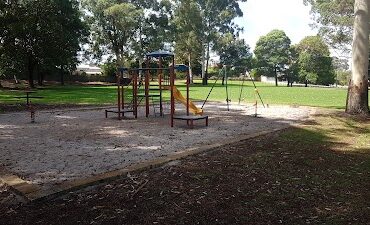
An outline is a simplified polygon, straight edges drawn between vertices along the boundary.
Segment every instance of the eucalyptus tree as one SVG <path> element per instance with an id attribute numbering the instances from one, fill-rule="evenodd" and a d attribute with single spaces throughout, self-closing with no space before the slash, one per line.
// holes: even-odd
<path id="1" fill-rule="evenodd" d="M 192 65 L 197 63 L 201 61 L 202 43 L 202 23 L 201 12 L 199 6 L 195 0 L 186 0 L 182 1 L 178 1 L 175 8 L 174 18 L 175 32 L 175 50 L 177 59 L 186 62 L 188 62 L 190 79 L 192 82 L 193 74 Z"/>
<path id="2" fill-rule="evenodd" d="M 289 63 L 291 46 L 291 41 L 284 31 L 280 30 L 273 30 L 267 34 L 268 35 L 263 36 L 257 41 L 256 46 L 254 51 L 257 61 L 257 66 L 260 71 L 263 71 L 264 75 L 271 76 L 275 77 L 275 83 L 278 87 L 278 72 L 283 72 Z"/>
<path id="3" fill-rule="evenodd" d="M 325 39 L 332 47 L 343 50 L 351 50 L 346 48 L 352 43 L 352 76 L 349 86 L 346 111 L 349 113 L 363 113 L 368 114 L 369 109 L 368 102 L 368 77 L 369 55 L 369 0 L 303 0 L 311 4 L 313 14 L 316 18 L 317 24 L 321 27 L 320 30 Z"/>
<path id="4" fill-rule="evenodd" d="M 105 55 L 114 55 L 118 64 L 123 65 L 130 60 L 138 59 L 141 66 L 142 58 L 146 52 L 161 49 L 167 43 L 171 44 L 173 40 L 169 21 L 172 19 L 173 15 L 171 1 L 167 0 L 158 1 L 154 0 L 147 1 L 137 0 L 126 1 L 124 2 L 117 0 L 83 0 L 82 3 L 92 33 L 91 38 L 92 51 L 95 57 L 100 59 Z"/>
<path id="5" fill-rule="evenodd" d="M 325 42 L 329 44 L 332 48 L 344 51 L 349 51 L 348 47 L 351 43 L 352 39 L 354 17 L 354 13 L 353 9 L 355 0 L 304 0 L 305 4 L 310 3 L 311 7 L 311 13 L 314 17 L 316 23 L 315 26 L 319 27 L 319 34 L 324 38 Z"/>
<path id="6" fill-rule="evenodd" d="M 130 50 L 129 42 L 134 36 L 136 31 L 139 27 L 141 18 L 144 17 L 144 11 L 131 3 L 121 3 L 121 1 L 115 0 L 83 0 L 83 6 L 86 10 L 86 19 L 90 26 L 93 51 L 97 57 L 101 57 L 106 54 L 114 54 L 118 65 L 124 65 Z"/>
<path id="7" fill-rule="evenodd" d="M 346 110 L 347 113 L 358 114 L 369 114 L 369 100 L 368 96 L 369 90 L 368 86 L 369 84 L 368 78 L 369 79 L 368 71 L 369 65 L 369 38 L 370 4 L 369 0 L 356 0 L 354 6 L 354 10 L 355 14 L 354 19 L 353 47 L 352 48 L 352 76 L 348 91 L 347 105 Z"/>
<path id="8" fill-rule="evenodd" d="M 202 52 L 203 59 L 202 57 L 203 70 L 205 70 L 202 75 L 203 75 L 203 84 L 206 85 L 208 81 L 208 64 L 210 57 L 210 50 L 216 50 L 214 47 L 218 40 L 219 34 L 232 33 L 238 33 L 241 29 L 232 21 L 237 17 L 242 17 L 243 13 L 240 7 L 239 2 L 246 2 L 246 0 L 195 0 L 199 5 L 202 21 L 202 38 L 201 42 L 203 51 Z"/>
<path id="9" fill-rule="evenodd" d="M 141 18 L 138 29 L 137 28 L 136 33 L 131 42 L 130 46 L 132 47 L 131 56 L 130 58 L 138 59 L 140 67 L 141 65 L 141 61 L 145 54 L 146 53 L 162 49 L 168 50 L 172 50 L 173 44 L 175 39 L 174 34 L 174 24 L 170 22 L 174 19 L 173 3 L 169 0 L 162 0 L 160 1 L 143 1 L 147 3 L 145 4 L 137 5 L 137 7 L 143 8 L 145 16 Z"/>

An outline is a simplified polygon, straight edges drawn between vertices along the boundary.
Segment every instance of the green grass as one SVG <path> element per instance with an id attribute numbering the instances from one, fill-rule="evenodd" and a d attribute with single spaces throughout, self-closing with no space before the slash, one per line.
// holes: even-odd
<path id="1" fill-rule="evenodd" d="M 277 87 L 267 84 L 256 82 L 258 90 L 263 100 L 267 104 L 275 104 L 298 105 L 314 106 L 330 108 L 336 108 L 340 109 L 345 107 L 347 89 L 331 88 L 316 88 L 294 87 L 287 87 L 283 86 Z M 234 102 L 238 102 L 240 93 L 240 86 L 241 82 L 237 81 L 229 81 L 228 90 L 229 88 L 229 98 Z M 243 90 L 243 96 L 244 102 L 250 103 L 255 101 L 255 93 L 253 85 L 251 82 L 247 82 Z M 221 83 L 219 82 L 210 96 L 210 100 L 226 101 L 226 94 L 225 87 L 221 86 Z M 192 98 L 199 99 L 205 99 L 211 87 L 204 87 L 198 84 L 196 87 L 192 87 Z M 211 80 L 210 85 L 214 82 Z"/>
<path id="2" fill-rule="evenodd" d="M 116 88 L 113 86 L 108 87 L 104 86 L 76 86 L 52 86 L 44 88 L 39 88 L 36 93 L 31 95 L 43 97 L 43 99 L 31 99 L 31 101 L 35 103 L 46 104 L 92 104 L 96 105 L 105 104 L 110 104 L 114 102 L 116 97 Z M 24 92 L 20 90 L 13 91 L 5 90 L 0 90 L 0 103 L 7 104 L 12 104 L 21 102 L 26 100 L 20 100 L 13 97 L 17 96 L 25 96 Z"/>
<path id="3" fill-rule="evenodd" d="M 347 89 L 330 88 L 282 87 L 284 86 L 277 87 L 267 84 L 256 82 L 260 94 L 265 104 L 277 104 L 296 105 L 313 106 L 331 108 L 343 109 L 345 105 Z M 46 104 L 91 104 L 95 105 L 112 104 L 116 102 L 116 88 L 113 86 L 81 86 L 72 85 L 68 86 L 49 86 L 44 88 L 40 88 L 35 95 L 45 97 L 42 99 L 37 99 L 31 100 L 35 103 Z M 214 81 L 210 80 L 208 86 L 200 85 L 201 81 L 197 81 L 191 86 L 190 95 L 192 99 L 201 101 L 205 99 L 212 86 Z M 0 104 L 16 104 L 24 100 L 14 99 L 15 96 L 24 96 L 23 91 L 0 90 Z M 239 99 L 241 81 L 229 81 L 228 89 L 229 91 L 229 98 L 232 102 L 237 103 Z M 226 101 L 226 92 L 225 87 L 218 82 L 210 96 L 209 101 Z M 254 88 L 251 82 L 246 82 L 243 91 L 243 102 L 250 103 L 255 102 L 255 93 Z M 178 81 L 176 84 L 185 97 L 186 86 L 183 81 Z M 168 100 L 169 96 L 169 91 L 164 91 L 164 98 Z"/>

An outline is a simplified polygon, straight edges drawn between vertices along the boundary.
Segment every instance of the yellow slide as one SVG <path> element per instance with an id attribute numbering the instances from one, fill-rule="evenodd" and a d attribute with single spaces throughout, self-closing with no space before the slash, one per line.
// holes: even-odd
<path id="1" fill-rule="evenodd" d="M 185 105 L 185 108 L 187 105 L 187 101 L 186 99 L 177 88 L 176 86 L 173 86 L 173 92 L 174 98 L 180 102 Z M 199 109 L 193 102 L 189 100 L 189 111 L 195 115 L 202 115 L 203 113 L 203 109 Z"/>

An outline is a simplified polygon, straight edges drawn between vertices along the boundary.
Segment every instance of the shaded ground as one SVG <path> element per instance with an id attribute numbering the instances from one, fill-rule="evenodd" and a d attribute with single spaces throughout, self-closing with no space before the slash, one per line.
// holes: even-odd
<path id="1" fill-rule="evenodd" d="M 135 173 L 112 182 L 76 192 L 54 199 L 17 206 L 0 205 L 0 224 L 369 224 L 370 218 L 370 144 L 370 123 L 368 119 L 357 120 L 341 115 L 322 115 L 298 128 L 291 128 L 282 132 L 222 147 L 201 155 L 189 157 L 181 161 L 173 162 L 160 168 Z"/>

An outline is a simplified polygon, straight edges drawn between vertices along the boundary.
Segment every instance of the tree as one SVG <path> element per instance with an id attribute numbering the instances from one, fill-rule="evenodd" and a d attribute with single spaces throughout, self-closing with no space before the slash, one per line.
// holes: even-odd
<path id="1" fill-rule="evenodd" d="M 89 22 L 92 34 L 93 51 L 98 58 L 105 54 L 114 54 L 118 65 L 123 66 L 127 60 L 130 49 L 129 43 L 134 37 L 136 32 L 139 28 L 141 19 L 144 15 L 144 10 L 137 8 L 133 3 L 121 3 L 117 0 L 83 0 L 83 7 L 90 13 L 86 13 L 88 22 Z"/>
<path id="2" fill-rule="evenodd" d="M 192 65 L 195 64 L 201 60 L 202 44 L 201 45 L 202 36 L 201 38 L 202 25 L 201 20 L 202 22 L 201 13 L 199 7 L 194 0 L 185 0 L 180 2 L 176 7 L 175 12 L 175 17 L 174 21 L 176 28 L 176 33 L 175 35 L 176 39 L 175 50 L 177 59 L 183 61 L 188 62 L 189 69 L 189 73 L 191 84 L 193 81 L 193 74 Z"/>
<path id="3" fill-rule="evenodd" d="M 348 91 L 347 103 L 346 112 L 353 114 L 369 114 L 368 89 L 368 77 L 369 55 L 369 26 L 370 16 L 369 12 L 370 4 L 368 0 L 356 0 L 354 6 L 355 17 L 354 22 L 353 44 L 352 53 L 353 66 L 352 71 L 352 76 Z"/>
<path id="4" fill-rule="evenodd" d="M 333 66 L 335 71 L 336 81 L 336 85 L 348 85 L 349 79 L 350 78 L 349 65 L 348 60 L 346 59 L 335 57 L 333 57 Z"/>
<path id="5" fill-rule="evenodd" d="M 107 55 L 114 55 L 118 65 L 122 66 L 126 64 L 129 65 L 129 61 L 137 61 L 141 67 L 143 58 L 146 52 L 162 49 L 166 43 L 172 43 L 173 39 L 172 28 L 169 22 L 173 16 L 172 3 L 168 0 L 163 0 L 159 1 L 155 0 L 148 1 L 140 0 L 123 1 L 117 0 L 83 0 L 83 6 L 87 12 L 86 16 L 93 34 L 91 42 L 92 49 L 90 51 L 95 59 L 100 60 Z"/>
<path id="6" fill-rule="evenodd" d="M 364 67 L 369 64 L 368 60 L 369 56 L 369 36 L 368 32 L 369 26 L 369 1 L 363 0 L 303 0 L 307 3 L 308 1 L 312 6 L 312 11 L 316 18 L 317 23 L 322 26 L 321 31 L 325 38 L 331 46 L 338 49 L 346 50 L 352 40 L 353 41 L 352 48 L 352 61 L 353 68 L 351 81 L 349 87 L 346 111 L 349 113 L 368 113 L 368 93 L 367 89 L 368 77 L 368 70 Z"/>
<path id="7" fill-rule="evenodd" d="M 240 39 L 236 37 L 232 34 L 228 33 L 222 37 L 221 38 L 217 47 L 217 51 L 220 57 L 220 60 L 221 64 L 242 67 L 247 68 L 245 67 L 251 68 L 252 64 L 252 54 L 250 51 L 250 47 L 246 44 L 244 39 Z"/>
<path id="8" fill-rule="evenodd" d="M 3 70 L 16 72 L 27 71 L 29 83 L 30 87 L 34 87 L 34 75 L 36 69 L 40 70 L 50 67 L 75 64 L 80 42 L 86 33 L 85 27 L 80 18 L 79 5 L 78 0 L 68 0 L 70 1 L 56 0 L 51 1 L 43 0 L 27 0 L 23 1 L 5 1 L 0 9 L 0 27 L 3 32 L 0 33 L 0 51 L 1 59 L 5 61 L 0 64 Z"/>
<path id="9" fill-rule="evenodd" d="M 56 38 L 55 42 L 56 46 L 56 52 L 53 52 L 53 58 L 55 57 L 54 63 L 52 62 L 48 63 L 47 60 L 44 60 L 44 66 L 41 66 L 44 70 L 54 66 L 53 64 L 59 68 L 61 72 L 60 81 L 61 84 L 64 85 L 64 73 L 67 72 L 71 73 L 72 71 L 76 69 L 76 66 L 79 62 L 77 53 L 80 49 L 80 45 L 87 43 L 87 38 L 89 34 L 87 24 L 81 20 L 82 15 L 79 9 L 79 2 L 75 0 L 71 1 L 59 0 L 57 2 L 59 7 L 56 18 L 55 16 L 54 25 L 58 28 L 54 31 L 60 34 Z"/>
<path id="10" fill-rule="evenodd" d="M 169 21 L 174 17 L 173 7 L 173 3 L 169 0 L 163 0 L 159 1 L 154 0 L 150 1 L 133 1 L 136 7 L 144 10 L 144 17 L 142 17 L 140 21 L 139 26 L 135 33 L 136 33 L 130 44 L 131 50 L 130 59 L 138 59 L 140 67 L 142 64 L 141 62 L 146 53 L 166 48 L 166 44 L 173 43 L 175 39 L 174 35 L 175 25 Z"/>
<path id="11" fill-rule="evenodd" d="M 323 40 L 318 36 L 308 36 L 303 39 L 296 47 L 299 54 L 298 61 L 299 67 L 300 81 L 306 83 L 304 84 L 310 83 L 326 85 L 333 84 L 335 80 L 334 67 L 333 69 L 332 59 L 330 56 L 329 48 Z"/>
<path id="12" fill-rule="evenodd" d="M 254 52 L 256 57 L 259 70 L 264 72 L 264 75 L 271 76 L 275 76 L 275 83 L 278 87 L 278 72 L 281 72 L 285 70 L 289 62 L 290 50 L 291 50 L 290 46 L 291 42 L 289 38 L 286 35 L 284 31 L 278 30 L 274 30 L 270 32 L 265 36 L 262 36 L 257 42 Z"/>
<path id="13" fill-rule="evenodd" d="M 286 68 L 284 71 L 284 77 L 286 78 L 288 87 L 292 87 L 294 82 L 298 81 L 299 68 L 299 64 L 297 47 L 295 46 L 291 46 L 289 53 L 288 59 L 288 63 Z"/>
<path id="14" fill-rule="evenodd" d="M 353 26 L 353 21 L 354 17 L 353 8 L 355 0 L 304 0 L 305 4 L 310 3 L 311 7 L 311 12 L 314 17 L 316 21 L 316 26 L 320 27 L 319 32 L 320 36 L 324 37 L 325 42 L 329 44 L 332 48 L 344 51 L 348 51 L 348 47 L 352 40 Z"/>
<path id="15" fill-rule="evenodd" d="M 223 65 L 232 66 L 228 76 L 233 76 L 237 75 L 238 76 L 246 71 L 246 69 L 252 69 L 252 60 L 253 56 L 250 50 L 250 47 L 246 44 L 244 39 L 240 39 L 232 34 L 231 33 L 227 33 L 218 41 L 218 45 L 216 46 L 217 52 L 220 58 L 220 63 Z M 224 79 L 222 83 L 224 85 Z"/>
<path id="16" fill-rule="evenodd" d="M 241 10 L 239 6 L 239 2 L 244 2 L 247 0 L 197 0 L 201 12 L 202 24 L 202 63 L 202 67 L 203 85 L 207 85 L 208 81 L 208 65 L 210 57 L 210 51 L 212 50 L 218 39 L 219 34 L 232 33 L 236 33 L 240 31 L 240 28 L 232 21 L 237 17 L 243 16 L 243 12 Z"/>

